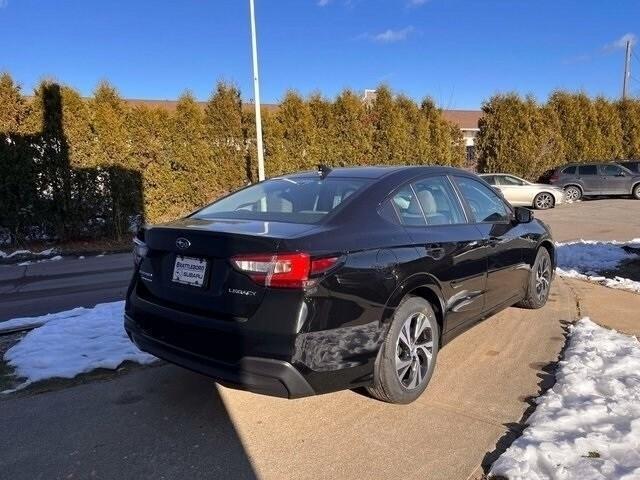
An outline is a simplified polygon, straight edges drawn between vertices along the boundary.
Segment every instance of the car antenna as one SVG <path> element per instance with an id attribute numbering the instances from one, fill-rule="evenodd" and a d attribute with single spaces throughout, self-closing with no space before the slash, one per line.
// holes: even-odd
<path id="1" fill-rule="evenodd" d="M 318 174 L 322 180 L 323 179 L 327 177 L 326 176 L 333 170 L 328 166 L 323 164 L 319 164 L 318 167 Z"/>

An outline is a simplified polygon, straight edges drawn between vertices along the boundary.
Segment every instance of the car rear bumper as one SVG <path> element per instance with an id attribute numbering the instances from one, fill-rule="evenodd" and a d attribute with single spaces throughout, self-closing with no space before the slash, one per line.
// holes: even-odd
<path id="1" fill-rule="evenodd" d="M 211 377 L 223 384 L 258 393 L 288 398 L 296 398 L 313 395 L 316 393 L 307 381 L 291 363 L 280 360 L 265 358 L 246 356 L 233 363 L 227 363 L 212 359 L 167 343 L 149 335 L 130 317 L 125 314 L 124 326 L 131 340 L 142 350 L 167 361 Z"/>

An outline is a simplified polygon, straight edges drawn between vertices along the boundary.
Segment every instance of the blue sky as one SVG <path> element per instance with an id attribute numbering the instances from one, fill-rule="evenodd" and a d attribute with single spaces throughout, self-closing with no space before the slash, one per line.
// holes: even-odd
<path id="1" fill-rule="evenodd" d="M 277 102 L 290 87 L 304 94 L 317 90 L 330 97 L 346 87 L 362 90 L 384 83 L 417 99 L 430 95 L 444 108 L 478 108 L 482 101 L 498 91 L 519 91 L 544 99 L 552 89 L 561 88 L 614 97 L 620 95 L 624 52 L 616 42 L 640 34 L 640 0 L 473 0 L 256 0 L 262 95 L 264 102 Z M 252 95 L 248 0 L 118 0 L 97 2 L 89 0 L 0 0 L 0 71 L 9 71 L 28 94 L 42 77 L 52 77 L 89 95 L 101 79 L 109 79 L 126 98 L 174 99 L 187 88 L 199 98 L 206 99 L 217 79 L 234 80 L 248 100 Z M 635 79 L 630 82 L 634 94 L 640 94 L 640 48 L 634 57 Z"/>

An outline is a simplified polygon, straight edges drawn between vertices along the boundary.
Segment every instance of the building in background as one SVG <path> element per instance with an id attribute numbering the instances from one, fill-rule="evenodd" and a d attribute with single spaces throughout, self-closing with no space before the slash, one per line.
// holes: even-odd
<path id="1" fill-rule="evenodd" d="M 442 112 L 445 119 L 459 126 L 465 142 L 467 157 L 467 162 L 475 162 L 476 157 L 475 152 L 475 140 L 479 130 L 479 123 L 482 113 L 480 110 L 443 110 Z"/>

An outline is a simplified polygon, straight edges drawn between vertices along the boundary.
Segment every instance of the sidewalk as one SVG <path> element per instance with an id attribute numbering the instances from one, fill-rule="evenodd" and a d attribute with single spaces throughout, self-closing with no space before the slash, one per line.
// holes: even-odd
<path id="1" fill-rule="evenodd" d="M 558 279 L 567 285 L 578 301 L 579 312 L 582 317 L 589 316 L 595 323 L 630 335 L 634 335 L 640 338 L 640 295 L 627 291 L 608 288 L 594 283 L 572 279 Z"/>

